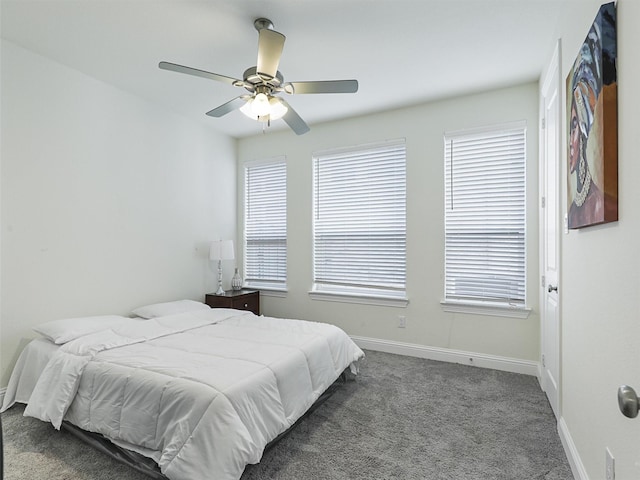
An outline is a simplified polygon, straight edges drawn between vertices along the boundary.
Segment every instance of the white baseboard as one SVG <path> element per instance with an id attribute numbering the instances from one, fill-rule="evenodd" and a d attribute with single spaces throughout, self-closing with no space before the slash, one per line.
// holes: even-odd
<path id="1" fill-rule="evenodd" d="M 364 337 L 352 336 L 353 340 L 360 348 L 439 361 L 469 365 L 534 376 L 539 377 L 539 366 L 538 362 L 471 352 L 442 348 Z"/>
<path id="2" fill-rule="evenodd" d="M 589 480 L 589 479 L 576 447 L 571 436 L 567 425 L 563 418 L 560 418 L 558 422 L 558 432 L 575 480 Z"/>

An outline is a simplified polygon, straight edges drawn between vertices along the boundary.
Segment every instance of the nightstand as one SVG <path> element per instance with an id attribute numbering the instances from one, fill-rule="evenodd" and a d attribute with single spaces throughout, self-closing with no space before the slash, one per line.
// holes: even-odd
<path id="1" fill-rule="evenodd" d="M 250 311 L 257 315 L 260 315 L 260 299 L 258 290 L 244 289 L 239 290 L 227 290 L 224 295 L 206 294 L 205 301 L 206 304 L 213 308 L 230 308 Z"/>

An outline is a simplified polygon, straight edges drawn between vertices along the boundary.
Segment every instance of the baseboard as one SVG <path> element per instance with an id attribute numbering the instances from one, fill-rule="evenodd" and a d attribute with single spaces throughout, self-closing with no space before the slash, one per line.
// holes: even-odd
<path id="1" fill-rule="evenodd" d="M 471 352 L 399 342 L 358 336 L 351 336 L 353 340 L 360 348 L 427 359 L 475 366 L 479 367 L 529 375 L 539 377 L 539 366 L 538 362 Z"/>
<path id="2" fill-rule="evenodd" d="M 571 436 L 567 425 L 563 418 L 560 418 L 558 422 L 558 432 L 575 480 L 589 480 L 589 479 L 576 447 Z"/>

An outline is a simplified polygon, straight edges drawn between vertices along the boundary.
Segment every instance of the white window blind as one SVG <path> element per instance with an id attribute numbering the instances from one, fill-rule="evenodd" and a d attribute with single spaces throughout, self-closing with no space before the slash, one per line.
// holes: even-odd
<path id="1" fill-rule="evenodd" d="M 519 307 L 525 304 L 525 124 L 517 123 L 481 131 L 445 135 L 445 300 L 469 302 L 491 302 Z"/>
<path id="2" fill-rule="evenodd" d="M 286 162 L 283 157 L 274 160 L 250 163 L 245 165 L 245 233 L 244 237 L 245 279 L 247 285 L 257 288 L 286 289 L 287 236 L 286 223 Z"/>
<path id="3" fill-rule="evenodd" d="M 365 295 L 405 298 L 406 254 L 406 161 L 405 144 L 403 140 L 322 153 L 314 155 L 314 290 L 342 294 Z"/>

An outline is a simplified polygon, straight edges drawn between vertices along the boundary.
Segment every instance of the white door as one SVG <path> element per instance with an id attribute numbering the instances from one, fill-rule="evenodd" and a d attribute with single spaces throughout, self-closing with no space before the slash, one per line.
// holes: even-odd
<path id="1" fill-rule="evenodd" d="M 558 284 L 560 263 L 559 238 L 561 231 L 559 227 L 560 187 L 561 105 L 559 69 L 560 65 L 560 43 L 558 42 L 552 58 L 543 77 L 540 94 L 542 123 L 540 131 L 540 152 L 541 228 L 540 239 L 542 280 L 541 285 L 541 345 L 542 387 L 546 393 L 556 418 L 560 416 L 559 406 L 560 402 L 560 317 Z"/>

